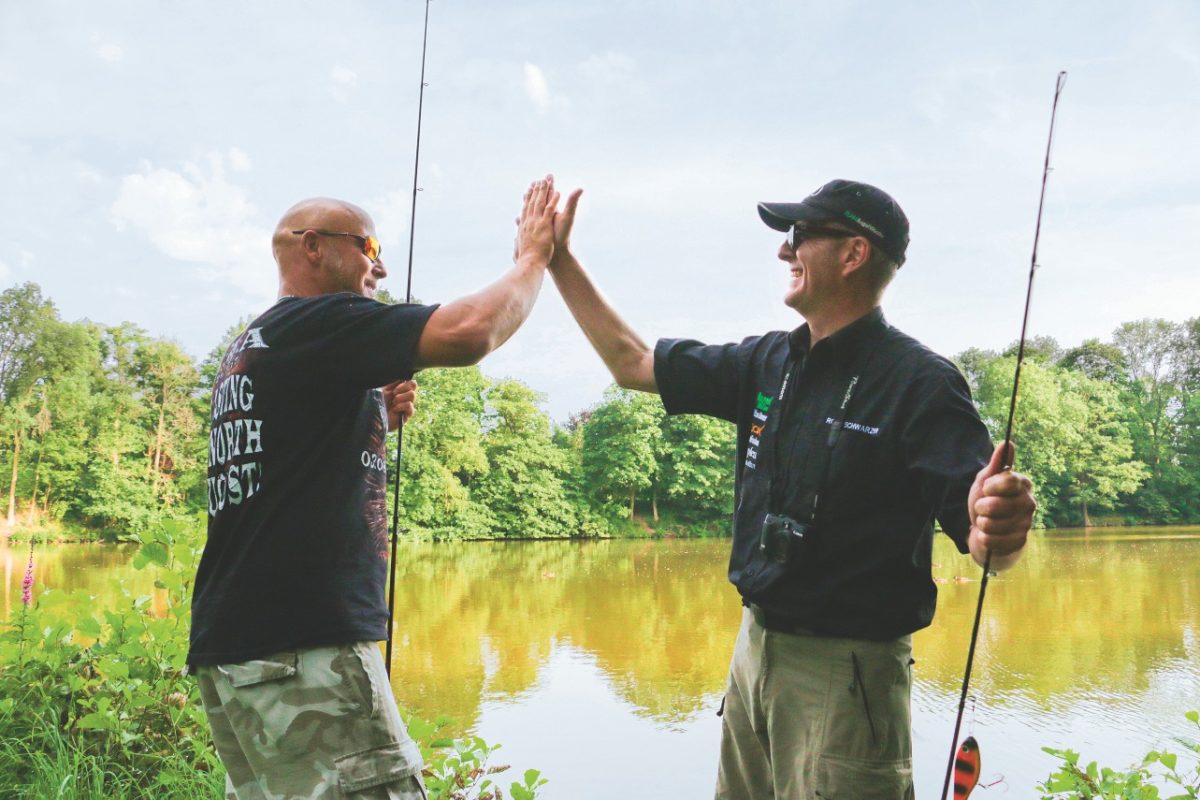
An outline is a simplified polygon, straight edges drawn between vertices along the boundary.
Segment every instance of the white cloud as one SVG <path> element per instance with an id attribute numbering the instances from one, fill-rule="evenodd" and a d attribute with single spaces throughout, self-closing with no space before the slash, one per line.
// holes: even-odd
<path id="1" fill-rule="evenodd" d="M 226 160 L 239 161 L 237 156 L 211 152 L 202 161 L 185 163 L 180 170 L 157 168 L 143 162 L 141 172 L 122 177 L 118 196 L 110 209 L 110 218 L 119 231 L 132 228 L 144 234 L 156 248 L 172 258 L 201 265 L 203 274 L 264 299 L 270 296 L 275 277 L 270 265 L 270 230 L 255 223 L 256 209 L 248 200 L 244 189 L 227 181 L 225 173 Z"/>
<path id="2" fill-rule="evenodd" d="M 228 153 L 230 167 L 236 172 L 246 172 L 250 170 L 252 165 L 251 160 L 248 154 L 236 147 L 231 147 Z"/>
<path id="3" fill-rule="evenodd" d="M 529 63 L 525 63 L 524 68 L 525 77 L 524 86 L 527 95 L 541 114 L 548 110 L 550 99 L 548 85 L 543 71 L 536 65 Z"/>
<path id="4" fill-rule="evenodd" d="M 12 272 L 11 268 L 3 261 L 0 261 L 0 284 L 6 284 Z"/>
<path id="5" fill-rule="evenodd" d="M 353 87 L 357 85 L 358 76 L 356 72 L 343 65 L 335 65 L 331 71 L 330 76 L 333 81 L 340 85 L 348 87 Z"/>
<path id="6" fill-rule="evenodd" d="M 96 53 L 99 58 L 110 63 L 117 63 L 122 61 L 124 56 L 122 48 L 118 45 L 111 43 L 104 43 L 98 47 Z"/>

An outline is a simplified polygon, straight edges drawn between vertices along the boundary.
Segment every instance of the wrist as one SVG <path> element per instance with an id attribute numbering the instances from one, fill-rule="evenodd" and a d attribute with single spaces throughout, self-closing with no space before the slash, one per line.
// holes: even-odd
<path id="1" fill-rule="evenodd" d="M 544 270 L 549 265 L 550 257 L 548 253 L 526 251 L 517 256 L 515 261 L 515 265 L 522 270 L 533 270 L 537 271 Z"/>
<path id="2" fill-rule="evenodd" d="M 552 271 L 556 271 L 579 264 L 567 246 L 557 246 L 547 267 Z"/>

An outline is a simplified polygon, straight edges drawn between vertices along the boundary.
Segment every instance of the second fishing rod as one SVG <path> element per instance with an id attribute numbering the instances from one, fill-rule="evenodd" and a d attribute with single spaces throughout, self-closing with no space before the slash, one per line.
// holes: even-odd
<path id="1" fill-rule="evenodd" d="M 393 511 L 390 538 L 387 632 L 385 662 L 388 675 L 391 676 L 393 646 L 397 548 L 399 535 L 400 481 L 403 463 L 404 421 L 401 417 L 397 431 L 396 463 L 393 478 Z M 418 107 L 413 173 L 405 302 L 411 304 L 414 255 L 416 206 L 419 190 L 419 172 L 424 90 L 427 85 L 425 78 L 430 0 L 425 1 Z"/>

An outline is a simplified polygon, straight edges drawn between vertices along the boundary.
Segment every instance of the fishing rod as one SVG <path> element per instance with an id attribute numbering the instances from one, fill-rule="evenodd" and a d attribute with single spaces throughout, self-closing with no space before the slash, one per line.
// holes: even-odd
<path id="1" fill-rule="evenodd" d="M 1060 71 L 1057 76 L 1045 156 L 1025 304 L 1008 418 L 1004 441 L 1006 446 L 1002 457 L 1002 469 L 1012 470 L 1014 459 L 1012 437 L 1021 368 L 1023 361 L 1035 274 L 1039 266 L 1037 257 L 1046 188 L 1050 171 L 1050 160 L 1058 102 L 1067 77 L 1067 71 Z M 971 786 L 955 784 L 955 798 L 965 800 L 978 777 L 978 747 L 973 737 L 969 737 L 959 749 L 958 743 L 977 642 L 984 599 L 991 571 L 990 566 L 992 553 L 989 548 L 986 553 L 974 619 L 948 763 L 941 798 L 946 800 L 955 766 L 961 749 L 964 756 L 965 771 L 971 774 Z"/>
<path id="2" fill-rule="evenodd" d="M 397 431 L 397 450 L 393 492 L 393 512 L 390 536 L 390 564 L 386 650 L 385 660 L 387 675 L 391 676 L 393 642 L 393 627 L 395 600 L 397 550 L 400 501 L 400 477 L 402 466 L 404 420 L 401 416 Z M 406 288 L 405 303 L 412 304 L 412 285 L 415 232 L 415 219 L 417 195 L 420 190 L 418 184 L 424 89 L 427 85 L 425 75 L 430 0 L 426 0 L 424 19 L 418 111 L 415 148 Z"/>

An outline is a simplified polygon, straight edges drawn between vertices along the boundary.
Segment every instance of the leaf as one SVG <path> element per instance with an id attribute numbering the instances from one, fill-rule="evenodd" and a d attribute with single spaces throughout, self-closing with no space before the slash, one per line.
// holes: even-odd
<path id="1" fill-rule="evenodd" d="M 98 712 L 94 712 L 86 715 L 78 721 L 78 727 L 87 730 L 116 730 L 116 721 L 104 714 Z"/>
<path id="2" fill-rule="evenodd" d="M 75 626 L 76 631 L 90 637 L 99 637 L 102 630 L 100 623 L 94 618 L 90 616 L 86 616 L 77 620 Z"/>
<path id="3" fill-rule="evenodd" d="M 108 677 L 126 679 L 129 677 L 129 668 L 126 663 L 112 659 L 107 658 L 102 660 L 98 663 L 97 667 L 100 672 Z"/>
<path id="4" fill-rule="evenodd" d="M 161 566 L 166 566 L 169 560 L 169 555 L 166 548 L 160 542 L 148 542 L 143 544 L 139 550 L 139 554 L 143 555 L 151 562 Z"/>

